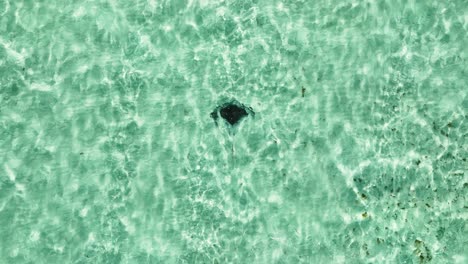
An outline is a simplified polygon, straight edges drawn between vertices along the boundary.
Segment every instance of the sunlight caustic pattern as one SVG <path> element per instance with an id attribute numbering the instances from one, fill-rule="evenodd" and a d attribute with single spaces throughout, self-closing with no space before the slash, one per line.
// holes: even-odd
<path id="1" fill-rule="evenodd" d="M 468 178 L 467 67 L 468 6 L 464 0 L 441 1 L 261 0 L 116 0 L 60 1 L 0 0 L 0 263 L 467 263 Z M 233 98 L 254 111 L 231 128 L 225 123 L 217 126 L 210 115 L 217 106 Z"/>

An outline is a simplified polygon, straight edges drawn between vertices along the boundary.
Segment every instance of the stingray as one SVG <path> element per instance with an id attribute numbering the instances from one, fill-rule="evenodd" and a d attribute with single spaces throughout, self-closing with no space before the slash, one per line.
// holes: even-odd
<path id="1" fill-rule="evenodd" d="M 253 116 L 255 115 L 251 107 L 248 107 L 240 103 L 236 99 L 232 99 L 227 102 L 215 108 L 210 115 L 214 120 L 216 125 L 219 126 L 219 120 L 222 119 L 227 126 L 228 130 L 231 135 L 235 134 L 235 129 L 240 123 L 243 119 L 250 115 Z"/>
<path id="2" fill-rule="evenodd" d="M 210 114 L 214 121 L 217 127 L 219 127 L 221 122 L 224 126 L 226 128 L 229 135 L 229 140 L 231 144 L 231 166 L 235 166 L 235 158 L 234 137 L 237 131 L 237 127 L 241 122 L 244 119 L 250 115 L 252 118 L 255 114 L 251 107 L 248 107 L 240 103 L 236 99 L 231 99 L 215 108 Z"/>

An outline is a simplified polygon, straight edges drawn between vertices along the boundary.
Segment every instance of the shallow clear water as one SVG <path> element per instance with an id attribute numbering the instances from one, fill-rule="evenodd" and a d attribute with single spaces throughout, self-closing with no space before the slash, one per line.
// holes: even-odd
<path id="1" fill-rule="evenodd" d="M 213 1 L 203 0 L 60 1 L 0 0 L 0 263 L 467 263 L 468 234 L 467 115 L 467 56 L 468 4 L 464 0 L 442 1 L 290 1 L 252 0 Z M 233 98 L 255 111 L 232 129 L 222 122 L 218 127 L 209 115 L 216 107 Z"/>

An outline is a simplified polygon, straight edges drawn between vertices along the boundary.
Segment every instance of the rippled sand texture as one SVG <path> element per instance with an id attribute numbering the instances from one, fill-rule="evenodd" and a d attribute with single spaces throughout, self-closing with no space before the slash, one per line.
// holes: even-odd
<path id="1" fill-rule="evenodd" d="M 169 0 L 58 1 L 0 0 L 0 263 L 468 263 L 468 254 L 467 93 L 468 6 L 465 0 L 439 1 L 375 1 Z M 209 113 L 230 97 L 252 108 L 256 117 L 248 116 L 232 134 L 223 123 L 217 128 Z"/>

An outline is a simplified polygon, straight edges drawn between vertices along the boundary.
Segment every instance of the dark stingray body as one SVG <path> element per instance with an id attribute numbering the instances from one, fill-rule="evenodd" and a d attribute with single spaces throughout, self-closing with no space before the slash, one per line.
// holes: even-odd
<path id="1" fill-rule="evenodd" d="M 220 117 L 226 121 L 230 126 L 234 126 L 238 124 L 243 119 L 249 115 L 255 115 L 251 108 L 247 107 L 240 103 L 235 100 L 232 100 L 223 104 L 214 109 L 210 115 L 218 126 L 218 118 Z"/>

